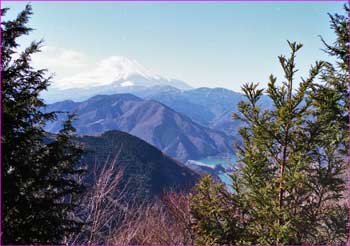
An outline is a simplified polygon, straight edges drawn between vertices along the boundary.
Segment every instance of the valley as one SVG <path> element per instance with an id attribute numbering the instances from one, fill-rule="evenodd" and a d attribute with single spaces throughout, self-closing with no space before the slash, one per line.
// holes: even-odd
<path id="1" fill-rule="evenodd" d="M 240 143 L 238 129 L 242 126 L 242 122 L 232 120 L 232 114 L 238 110 L 237 106 L 240 101 L 245 100 L 243 94 L 222 88 L 193 88 L 183 81 L 167 78 L 150 72 L 135 60 L 122 57 L 114 57 L 109 71 L 115 79 L 108 84 L 98 85 L 91 87 L 76 88 L 72 87 L 66 88 L 52 88 L 42 95 L 47 102 L 54 102 L 44 107 L 43 112 L 59 112 L 57 120 L 49 122 L 45 127 L 46 131 L 57 134 L 68 114 L 73 113 L 77 116 L 73 124 L 77 133 L 82 139 L 105 136 L 104 132 L 117 130 L 125 132 L 140 138 L 191 169 L 201 175 L 209 174 L 218 181 L 229 184 L 228 173 L 232 172 L 232 167 L 235 163 L 235 155 L 233 146 Z M 268 100 L 263 100 L 264 107 L 268 104 Z M 100 155 L 97 151 L 96 156 Z"/>

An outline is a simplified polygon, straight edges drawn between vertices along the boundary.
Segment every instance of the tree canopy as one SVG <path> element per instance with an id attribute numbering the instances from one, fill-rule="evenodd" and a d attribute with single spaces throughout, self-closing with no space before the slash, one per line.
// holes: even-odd
<path id="1" fill-rule="evenodd" d="M 69 214 L 75 206 L 68 197 L 74 194 L 81 192 L 84 188 L 77 178 L 84 170 L 78 167 L 80 157 L 82 149 L 71 141 L 74 131 L 71 123 L 72 115 L 65 123 L 62 129 L 53 140 L 48 141 L 47 136 L 43 128 L 48 120 L 55 120 L 55 113 L 43 113 L 41 109 L 46 105 L 40 97 L 40 93 L 48 88 L 51 78 L 45 69 L 34 69 L 31 64 L 31 56 L 40 51 L 42 41 L 32 43 L 20 53 L 18 38 L 28 34 L 33 30 L 27 25 L 32 12 L 31 6 L 27 5 L 23 11 L 19 13 L 16 19 L 3 21 L 1 25 L 2 42 L 1 53 L 1 67 L 2 131 L 2 225 L 3 231 L 2 244 L 25 244 L 38 243 L 43 244 L 60 243 L 66 234 L 79 228 L 79 223 L 71 219 Z M 1 13 L 3 18 L 9 9 L 2 9 Z"/>

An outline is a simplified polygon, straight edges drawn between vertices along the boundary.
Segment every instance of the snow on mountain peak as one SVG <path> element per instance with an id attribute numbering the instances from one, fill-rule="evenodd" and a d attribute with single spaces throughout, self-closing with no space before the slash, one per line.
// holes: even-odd
<path id="1" fill-rule="evenodd" d="M 140 77 L 146 80 L 159 80 L 170 81 L 170 80 L 159 75 L 153 73 L 148 70 L 134 59 L 129 58 L 121 56 L 111 56 L 97 63 L 93 68 L 88 71 L 81 72 L 77 74 L 70 77 L 64 78 L 58 81 L 54 86 L 60 89 L 83 88 L 100 86 L 112 84 L 113 82 L 118 81 L 124 82 L 127 80 L 132 80 L 132 77 Z M 130 87 L 130 82 L 126 84 Z"/>
<path id="2" fill-rule="evenodd" d="M 99 65 L 103 67 L 108 68 L 108 70 L 113 71 L 115 77 L 114 80 L 126 80 L 132 76 L 134 75 L 138 75 L 148 79 L 158 79 L 161 77 L 160 76 L 152 73 L 134 59 L 129 58 L 121 56 L 112 56 L 100 62 Z"/>
<path id="3" fill-rule="evenodd" d="M 119 85 L 122 87 L 134 86 L 135 84 L 131 81 L 126 81 L 124 82 L 123 82 Z"/>

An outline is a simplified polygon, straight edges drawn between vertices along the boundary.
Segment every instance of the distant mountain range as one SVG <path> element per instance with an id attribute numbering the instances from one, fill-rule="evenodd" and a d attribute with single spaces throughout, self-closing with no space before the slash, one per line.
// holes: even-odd
<path id="1" fill-rule="evenodd" d="M 243 94 L 222 88 L 200 88 L 183 91 L 171 86 L 158 86 L 139 91 L 134 92 L 134 94 L 143 98 L 148 99 L 156 100 L 189 117 L 194 121 L 204 126 L 224 132 L 229 135 L 237 135 L 237 131 L 241 124 L 239 121 L 234 121 L 232 117 L 233 113 L 238 111 L 238 103 L 246 98 Z"/>
<path id="2" fill-rule="evenodd" d="M 108 63 L 89 72 L 76 75 L 63 83 L 63 87 L 49 88 L 48 92 L 42 95 L 47 102 L 54 101 L 60 101 L 49 105 L 44 110 L 49 111 L 76 112 L 78 118 L 74 124 L 79 135 L 99 135 L 106 131 L 113 130 L 125 131 L 142 139 L 158 148 L 168 155 L 181 161 L 196 160 L 211 156 L 234 155 L 232 145 L 239 140 L 238 129 L 242 126 L 242 122 L 232 120 L 233 113 L 238 111 L 238 103 L 245 99 L 243 94 L 222 88 L 201 88 L 193 89 L 183 81 L 171 79 L 152 73 L 146 69 L 135 60 L 122 57 L 112 57 Z M 51 122 L 46 126 L 46 130 L 54 133 L 61 129 L 62 121 L 66 118 L 63 113 L 56 122 Z M 261 107 L 267 107 L 271 104 L 264 96 L 261 101 Z"/>
<path id="3" fill-rule="evenodd" d="M 193 121 L 203 126 L 224 132 L 228 135 L 232 136 L 236 136 L 242 123 L 238 121 L 234 121 L 232 117 L 234 113 L 238 111 L 238 102 L 246 100 L 245 96 L 241 93 L 222 88 L 208 88 L 204 87 L 195 89 L 182 90 L 172 86 L 157 85 L 148 87 L 136 86 L 131 86 L 123 88 L 117 87 L 112 90 L 113 85 L 98 87 L 91 89 L 71 89 L 57 92 L 49 91 L 56 97 L 56 101 L 67 99 L 78 102 L 82 99 L 87 99 L 91 96 L 100 95 L 113 95 L 115 91 L 122 93 L 132 94 L 144 99 L 157 101 L 167 106 L 177 112 L 189 117 Z M 270 107 L 271 103 L 267 97 L 263 96 L 259 104 L 264 108 Z"/>
<path id="4" fill-rule="evenodd" d="M 226 169 L 219 165 L 214 167 L 203 165 L 199 162 L 194 161 L 214 156 L 221 157 L 234 156 L 233 147 L 234 143 L 239 142 L 238 129 L 242 126 L 242 122 L 232 120 L 232 114 L 238 111 L 238 102 L 246 100 L 243 94 L 222 88 L 192 88 L 183 81 L 163 77 L 147 70 L 135 60 L 122 57 L 113 57 L 106 64 L 86 73 L 78 74 L 62 82 L 61 87 L 51 87 L 42 96 L 46 102 L 54 102 L 42 110 L 49 112 L 55 111 L 60 113 L 57 120 L 48 123 L 45 128 L 48 132 L 57 133 L 62 127 L 62 123 L 66 118 L 68 113 L 75 113 L 78 119 L 73 123 L 80 137 L 76 139 L 85 146 L 83 161 L 89 164 L 90 169 L 94 166 L 101 168 L 103 163 L 112 163 L 115 157 L 117 168 L 125 171 L 121 185 L 126 188 L 126 182 L 130 182 L 129 198 L 149 198 L 160 195 L 162 191 L 176 188 L 183 189 L 190 189 L 198 180 L 201 174 L 209 174 L 217 181 L 221 180 Z M 261 99 L 261 107 L 269 107 L 270 103 L 266 96 Z M 185 166 L 169 157 L 171 157 L 187 164 Z"/>
<path id="5" fill-rule="evenodd" d="M 155 73 L 151 72 L 134 59 L 118 56 L 113 56 L 103 64 L 99 64 L 95 69 L 64 79 L 54 87 L 51 86 L 48 91 L 42 94 L 42 96 L 48 104 L 65 100 L 71 100 L 77 102 L 83 101 L 97 95 L 109 95 L 127 93 L 132 94 L 144 99 L 157 101 L 167 106 L 177 112 L 189 117 L 193 121 L 203 126 L 225 132 L 227 135 L 236 136 L 239 128 L 241 127 L 241 122 L 232 120 L 232 114 L 238 110 L 238 104 L 241 100 L 245 100 L 244 94 L 221 88 L 200 88 L 194 89 L 185 82 L 180 80 L 170 79 Z M 269 101 L 263 97 L 262 104 L 264 108 L 269 104 Z"/>
<path id="6" fill-rule="evenodd" d="M 74 123 L 78 134 L 83 135 L 98 135 L 109 130 L 118 130 L 127 132 L 138 137 L 155 146 L 170 156 L 175 158 L 181 161 L 185 161 L 190 159 L 195 160 L 209 156 L 222 155 L 232 155 L 234 139 L 233 137 L 228 137 L 225 133 L 205 127 L 200 124 L 193 121 L 188 117 L 171 109 L 163 104 L 153 100 L 145 100 L 130 94 L 118 94 L 114 95 L 105 95 L 95 96 L 83 102 L 64 101 L 48 105 L 44 110 L 49 111 L 75 112 L 78 118 Z M 58 120 L 50 123 L 46 127 L 47 131 L 55 133 L 61 128 L 65 115 L 61 115 Z"/>
<path id="7" fill-rule="evenodd" d="M 85 136 L 75 139 L 83 145 L 85 150 L 81 162 L 88 165 L 88 179 L 93 182 L 99 176 L 104 165 L 115 165 L 113 177 L 120 169 L 123 173 L 122 178 L 118 188 L 121 190 L 126 189 L 126 200 L 141 201 L 159 196 L 164 192 L 174 190 L 189 191 L 201 177 L 198 174 L 171 158 L 165 155 L 156 148 L 142 140 L 125 132 L 115 131 L 108 131 L 99 136 Z M 95 166 L 97 168 L 94 174 Z"/>
<path id="8" fill-rule="evenodd" d="M 173 86 L 182 90 L 187 90 L 193 88 L 183 81 L 175 79 L 170 79 L 160 75 L 151 72 L 135 60 L 126 57 L 114 56 L 105 61 L 106 64 L 101 64 L 91 71 L 77 74 L 69 78 L 62 79 L 56 86 L 51 86 L 48 91 L 44 92 L 41 96 L 49 103 L 66 100 L 82 101 L 96 95 L 107 95 L 133 92 L 146 89 L 155 86 Z"/>

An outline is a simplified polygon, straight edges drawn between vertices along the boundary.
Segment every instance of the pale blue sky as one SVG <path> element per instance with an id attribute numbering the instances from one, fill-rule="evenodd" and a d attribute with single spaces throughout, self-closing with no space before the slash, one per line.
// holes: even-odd
<path id="1" fill-rule="evenodd" d="M 193 86 L 224 87 L 238 91 L 243 82 L 261 82 L 264 86 L 270 73 L 281 75 L 277 59 L 278 55 L 288 52 L 286 40 L 302 42 L 304 46 L 296 60 L 301 69 L 300 76 L 305 72 L 311 63 L 318 59 L 328 59 L 326 55 L 320 50 L 322 46 L 318 35 L 322 35 L 327 40 L 333 41 L 334 36 L 329 27 L 328 13 L 343 13 L 342 2 L 282 2 L 278 3 L 266 2 L 210 2 L 174 3 L 136 2 L 132 3 L 120 2 L 76 2 L 72 3 L 62 2 L 32 2 L 34 14 L 30 22 L 31 26 L 36 29 L 30 36 L 20 40 L 23 45 L 34 39 L 44 39 L 47 46 L 51 47 L 51 57 L 42 57 L 40 62 L 56 72 L 57 78 L 71 76 L 102 60 L 115 55 L 133 58 L 150 70 L 164 76 L 184 80 Z M 26 2 L 2 2 L 2 7 L 11 7 L 9 18 L 23 8 Z M 76 59 L 75 63 L 68 67 L 67 57 Z M 67 55 L 58 54 L 69 50 Z"/>

